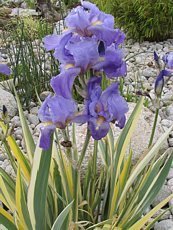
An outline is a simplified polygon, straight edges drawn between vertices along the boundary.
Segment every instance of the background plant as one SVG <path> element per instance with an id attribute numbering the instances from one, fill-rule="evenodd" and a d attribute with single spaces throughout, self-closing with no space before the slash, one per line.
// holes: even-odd
<path id="1" fill-rule="evenodd" d="M 117 26 L 123 28 L 127 35 L 133 39 L 138 40 L 142 40 L 159 41 L 164 40 L 170 37 L 172 33 L 173 29 L 173 15 L 172 0 L 156 0 L 152 1 L 148 0 L 117 0 L 113 1 L 109 0 L 94 0 L 103 11 L 113 14 L 115 18 L 115 22 Z"/>
<path id="2" fill-rule="evenodd" d="M 13 72 L 12 78 L 15 86 L 17 87 L 19 96 L 23 105 L 28 106 L 31 100 L 36 100 L 36 93 L 40 94 L 41 92 L 46 90 L 50 90 L 49 83 L 51 77 L 57 73 L 58 69 L 58 63 L 54 59 L 51 54 L 47 54 L 42 45 L 41 47 L 42 38 L 47 34 L 52 33 L 54 27 L 44 21 L 36 20 L 32 18 L 26 18 L 24 19 L 18 19 L 15 27 L 4 32 L 2 36 L 4 46 L 7 52 Z"/>

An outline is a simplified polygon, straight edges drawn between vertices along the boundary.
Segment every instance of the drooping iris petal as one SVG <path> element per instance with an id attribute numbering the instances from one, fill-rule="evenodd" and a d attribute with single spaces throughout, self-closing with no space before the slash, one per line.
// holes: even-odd
<path id="1" fill-rule="evenodd" d="M 167 68 L 169 69 L 173 69 L 173 52 L 171 52 L 167 53 L 167 54 L 163 56 L 163 60 L 165 63 Z"/>
<path id="2" fill-rule="evenodd" d="M 59 35 L 52 34 L 54 35 L 48 35 L 45 37 L 43 39 L 44 46 L 47 51 L 49 51 L 54 50 L 57 46 L 58 48 L 60 37 Z"/>
<path id="3" fill-rule="evenodd" d="M 125 112 L 126 114 L 128 110 L 128 106 L 127 103 L 124 99 L 120 94 L 119 92 L 118 83 L 113 83 L 104 91 L 103 92 L 100 98 L 101 103 L 105 105 L 107 105 L 108 113 L 109 111 L 111 121 L 116 122 L 116 125 L 121 128 L 123 128 L 125 123 Z"/>
<path id="4" fill-rule="evenodd" d="M 10 69 L 6 64 L 1 64 L 0 62 L 0 73 L 6 75 L 10 75 L 11 74 L 11 70 Z"/>
<path id="5" fill-rule="evenodd" d="M 48 126 L 43 126 L 40 128 L 41 134 L 40 140 L 39 147 L 45 149 L 43 150 L 48 150 L 51 144 L 51 135 L 54 131 L 56 128 L 56 126 L 54 125 L 46 125 Z"/>
<path id="6" fill-rule="evenodd" d="M 41 106 L 38 112 L 38 116 L 41 121 L 43 122 L 47 122 L 51 121 L 51 116 L 50 111 L 48 106 L 48 102 L 51 98 L 51 95 L 49 95 L 44 101 Z"/>
<path id="7" fill-rule="evenodd" d="M 103 70 L 108 78 L 112 78 L 121 76 L 125 76 L 127 72 L 127 69 L 125 61 L 123 61 L 123 55 L 122 50 L 118 49 L 114 49 L 116 48 L 112 46 L 110 47 L 108 47 L 105 52 L 105 56 L 100 58 L 97 63 L 93 66 L 93 69 L 98 70 Z"/>
<path id="8" fill-rule="evenodd" d="M 51 80 L 51 85 L 53 89 L 56 94 L 56 95 L 60 95 L 68 99 L 72 98 L 71 90 L 72 90 L 73 83 L 76 77 L 80 72 L 80 68 L 70 68 L 65 71 L 61 72 L 60 74 L 55 77 L 54 76 Z"/>
<path id="9" fill-rule="evenodd" d="M 90 131 L 92 136 L 95 140 L 99 140 L 104 137 L 106 136 L 109 131 L 110 126 L 109 123 L 110 122 L 105 121 L 104 118 L 101 117 L 97 118 L 92 117 L 92 119 L 91 117 L 88 123 L 88 127 Z"/>
<path id="10" fill-rule="evenodd" d="M 57 95 L 53 96 L 49 96 L 44 102 L 39 110 L 38 114 L 39 118 L 45 125 L 41 132 L 41 139 L 40 146 L 42 146 L 42 148 L 47 148 L 50 144 L 50 139 L 49 139 L 52 132 L 54 131 L 55 127 L 62 129 L 66 127 L 69 122 L 71 122 L 74 117 L 76 112 L 77 112 L 77 106 L 73 99 L 67 99 L 60 95 Z M 43 145 L 44 141 L 48 142 L 44 144 Z"/>

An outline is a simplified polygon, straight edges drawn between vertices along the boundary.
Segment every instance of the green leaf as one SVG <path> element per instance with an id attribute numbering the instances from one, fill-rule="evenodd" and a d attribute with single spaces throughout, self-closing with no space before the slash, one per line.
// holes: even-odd
<path id="1" fill-rule="evenodd" d="M 120 195 L 121 195 L 120 190 L 118 191 L 117 187 L 119 187 L 120 181 L 117 181 L 120 179 L 119 176 L 121 174 L 122 166 L 124 162 L 125 156 L 127 149 L 130 144 L 131 138 L 134 131 L 140 115 L 142 109 L 144 98 L 142 97 L 138 102 L 133 111 L 119 138 L 116 145 L 116 150 L 114 150 L 113 163 L 112 161 L 111 167 L 112 165 L 111 182 L 110 197 L 109 201 L 109 205 L 108 218 L 112 218 L 115 211 L 118 206 L 117 205 L 118 203 L 116 202 Z"/>
<path id="2" fill-rule="evenodd" d="M 28 156 L 31 163 L 32 163 L 33 156 L 35 149 L 35 144 L 31 133 L 24 114 L 22 108 L 19 98 L 15 89 L 14 87 L 14 89 L 15 95 L 17 103 L 20 119 L 23 133 L 25 143 Z"/>
<path id="3" fill-rule="evenodd" d="M 12 230 L 17 230 L 17 229 L 13 220 L 12 216 L 6 211 L 2 208 L 0 206 L 0 224 L 1 224 L 7 228 L 7 229 Z"/>
<path id="4" fill-rule="evenodd" d="M 2 169 L 0 167 L 0 192 L 3 198 L 6 203 L 7 207 L 13 212 L 16 210 L 15 197 L 15 184 L 11 177 Z"/>
<path id="5" fill-rule="evenodd" d="M 161 202 L 154 208 L 148 213 L 138 221 L 135 224 L 129 228 L 129 230 L 133 230 L 140 229 L 145 226 L 145 225 L 152 216 L 159 210 L 169 202 L 169 199 L 170 201 L 173 197 L 173 194 L 170 195 L 170 196 L 165 199 Z"/>
<path id="6" fill-rule="evenodd" d="M 16 183 L 16 203 L 17 211 L 19 218 L 19 220 L 24 228 L 24 229 L 31 230 L 32 230 L 32 228 L 31 224 L 28 210 L 26 200 L 25 193 L 23 187 L 21 175 L 20 167 L 18 167 Z"/>
<path id="7" fill-rule="evenodd" d="M 21 150 L 12 136 L 8 136 L 6 140 L 7 140 L 9 146 L 11 151 L 17 160 L 21 168 L 27 182 L 31 181 L 30 180 L 30 173 L 31 169 L 29 164 L 28 161 L 24 155 L 24 154 Z"/>
<path id="8" fill-rule="evenodd" d="M 64 223 L 67 225 L 65 226 L 69 226 L 69 223 L 66 222 L 67 220 L 67 218 L 72 207 L 72 205 L 74 201 L 71 202 L 71 203 L 67 205 L 67 206 L 60 214 L 57 218 L 52 227 L 51 230 L 60 230 L 64 229 L 62 227 Z"/>
<path id="9" fill-rule="evenodd" d="M 37 146 L 36 150 L 34 154 L 33 164 L 31 174 L 31 178 L 28 191 L 28 197 L 27 204 L 30 216 L 31 222 L 33 229 L 39 230 L 42 229 L 44 230 L 46 225 L 46 216 L 45 218 L 46 209 L 45 211 L 46 205 L 47 195 L 48 179 L 51 160 L 52 148 L 51 146 L 47 151 L 43 150 Z"/>
<path id="10" fill-rule="evenodd" d="M 173 128 L 173 126 L 172 126 L 162 135 L 156 143 L 151 149 L 148 153 L 139 163 L 135 168 L 131 174 L 128 180 L 127 181 L 123 191 L 119 200 L 119 204 L 120 203 L 126 194 L 128 190 L 135 180 L 147 165 L 151 160 L 158 152 L 162 145 L 169 135 Z"/>

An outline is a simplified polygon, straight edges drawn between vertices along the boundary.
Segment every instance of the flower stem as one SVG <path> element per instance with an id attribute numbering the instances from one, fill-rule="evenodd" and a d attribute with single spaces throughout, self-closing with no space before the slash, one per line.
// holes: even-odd
<path id="1" fill-rule="evenodd" d="M 148 149 L 152 144 L 153 140 L 156 128 L 156 126 L 158 118 L 159 112 L 159 108 L 156 108 L 156 110 L 154 122 L 151 135 L 150 137 L 150 141 L 149 142 Z"/>
<path id="2" fill-rule="evenodd" d="M 90 139 L 91 136 L 90 133 L 89 129 L 87 129 L 86 137 L 85 140 L 82 151 L 81 150 L 81 154 L 78 162 L 78 167 L 80 168 L 81 165 L 86 152 L 86 150 L 88 146 Z"/>

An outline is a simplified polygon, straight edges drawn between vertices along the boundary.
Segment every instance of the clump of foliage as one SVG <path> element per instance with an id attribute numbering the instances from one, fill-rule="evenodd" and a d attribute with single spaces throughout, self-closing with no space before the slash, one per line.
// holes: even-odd
<path id="1" fill-rule="evenodd" d="M 94 2 L 98 4 L 101 9 L 108 13 L 113 14 L 115 18 L 115 22 L 116 22 L 118 26 L 123 28 L 128 36 L 136 40 L 141 40 L 160 41 L 165 39 L 170 38 L 173 27 L 173 15 L 172 0 L 152 0 L 154 1 L 146 0 L 113 0 L 115 1 L 109 0 L 94 0 Z"/>
<path id="2" fill-rule="evenodd" d="M 46 34 L 52 33 L 53 29 L 47 22 L 34 19 L 30 17 L 18 20 L 16 25 L 14 28 L 4 32 L 2 36 L 3 43 L 10 61 L 10 64 L 12 67 L 13 76 L 12 76 L 14 84 L 18 90 L 19 96 L 23 105 L 28 106 L 31 100 L 37 99 L 36 95 L 46 90 L 50 90 L 49 82 L 51 78 L 58 70 L 58 63 L 53 59 L 51 54 L 48 55 L 45 50 L 41 45 L 42 39 Z"/>

